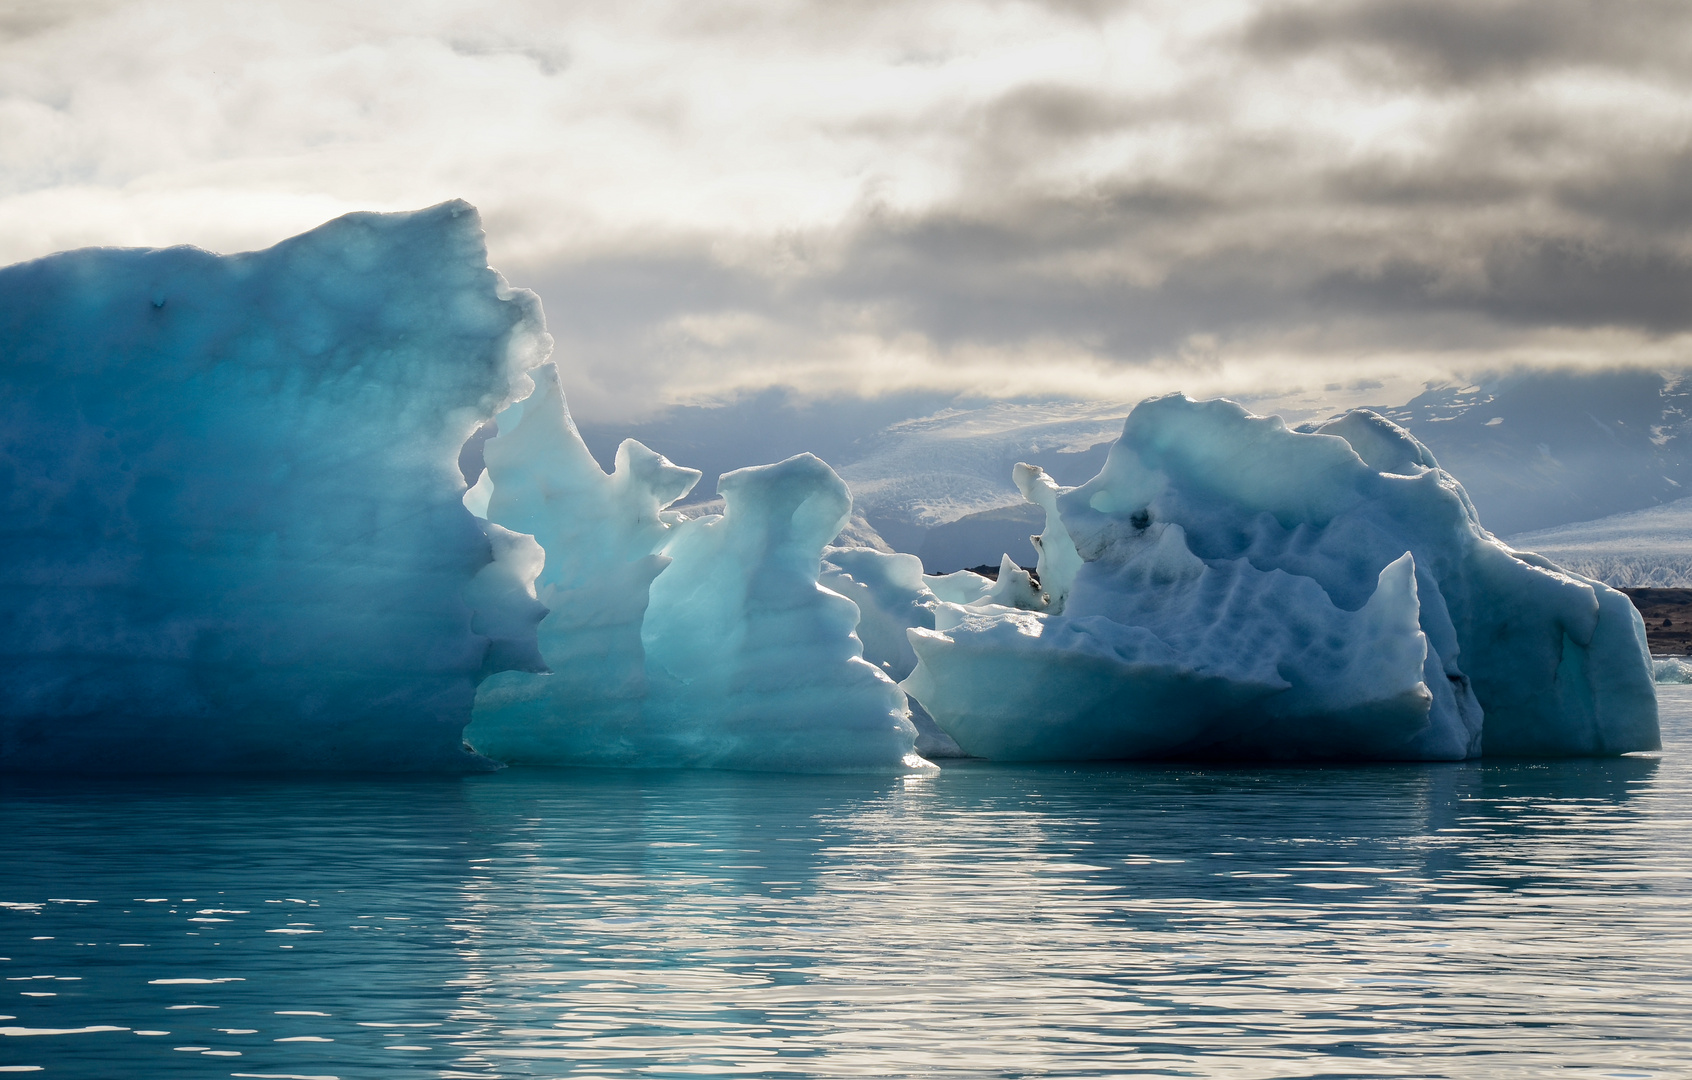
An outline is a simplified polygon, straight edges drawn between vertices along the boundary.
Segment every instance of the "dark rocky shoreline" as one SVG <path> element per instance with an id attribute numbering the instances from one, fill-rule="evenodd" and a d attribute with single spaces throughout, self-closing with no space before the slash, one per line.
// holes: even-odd
<path id="1" fill-rule="evenodd" d="M 1620 590 L 1627 595 L 1644 618 L 1650 650 L 1654 655 L 1692 655 L 1692 588 L 1625 588 Z"/>

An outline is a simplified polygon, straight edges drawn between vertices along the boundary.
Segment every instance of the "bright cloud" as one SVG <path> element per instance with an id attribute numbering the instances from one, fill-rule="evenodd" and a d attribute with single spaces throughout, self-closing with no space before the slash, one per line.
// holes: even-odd
<path id="1" fill-rule="evenodd" d="M 1692 312 L 1692 17 L 1680 3 L 1603 4 L 1586 0 L 1339 0 L 1327 3 L 683 3 L 599 4 L 87 2 L 0 2 L 0 263 L 81 245 L 193 243 L 221 251 L 263 246 L 350 209 L 408 209 L 459 196 L 483 208 L 494 263 L 545 299 L 579 412 L 609 417 L 780 386 L 804 395 L 871 395 L 912 390 L 1126 399 L 1164 389 L 1267 394 L 1516 363 L 1686 363 Z"/>

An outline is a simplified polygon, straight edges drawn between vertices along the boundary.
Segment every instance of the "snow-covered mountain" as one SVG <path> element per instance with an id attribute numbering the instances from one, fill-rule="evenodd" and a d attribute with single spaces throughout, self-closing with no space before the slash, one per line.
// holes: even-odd
<path id="1" fill-rule="evenodd" d="M 1434 452 L 1443 467 L 1461 481 L 1478 508 L 1483 525 L 1503 537 L 1658 506 L 1692 493 L 1692 381 L 1686 372 L 1623 370 L 1592 372 L 1546 371 L 1522 372 L 1469 385 L 1432 387 L 1408 403 L 1376 409 L 1405 427 Z"/>
<path id="2" fill-rule="evenodd" d="M 1034 553 L 1027 538 L 1042 526 L 1044 513 L 1024 500 L 1011 481 L 1012 469 L 1019 461 L 1038 464 L 1067 486 L 1083 483 L 1098 471 L 1108 447 L 1120 432 L 1128 408 L 1119 404 L 1062 402 L 1029 404 L 999 403 L 976 409 L 950 409 L 893 424 L 867 442 L 871 452 L 839 469 L 852 490 L 857 509 L 894 548 L 918 554 L 931 572 L 996 561 L 1005 552 L 1018 562 L 1031 563 Z"/>
<path id="3" fill-rule="evenodd" d="M 852 490 L 855 513 L 898 550 L 919 554 L 929 572 L 942 572 L 983 563 L 997 564 L 1002 553 L 1031 566 L 1035 555 L 1027 537 L 1043 524 L 1041 510 L 1025 502 L 1010 478 L 1017 461 L 1038 464 L 1065 485 L 1081 485 L 1097 472 L 1133 403 L 1058 401 L 1032 402 L 946 402 L 927 395 L 839 405 L 795 403 L 775 394 L 713 409 L 686 407 L 639 425 L 582 423 L 581 433 L 593 453 L 606 462 L 623 436 L 634 436 L 674 458 L 701 466 L 707 475 L 690 501 L 705 504 L 714 490 L 716 473 L 809 450 L 833 463 Z"/>
<path id="4" fill-rule="evenodd" d="M 1408 403 L 1374 406 L 1431 448 L 1444 468 L 1463 483 L 1487 528 L 1503 537 L 1665 506 L 1692 493 L 1692 381 L 1689 372 L 1632 371 L 1529 371 L 1482 379 L 1473 384 L 1431 386 Z M 919 552 L 930 571 L 995 561 L 1001 551 L 1020 561 L 1033 554 L 1025 537 L 1043 521 L 1037 509 L 1021 502 L 1009 479 L 1010 464 L 1023 459 L 1043 466 L 1065 485 L 1080 484 L 1097 472 L 1129 406 L 1066 403 L 1006 404 L 975 410 L 954 410 L 896 424 L 862 442 L 878 449 L 841 469 L 870 522 L 899 549 Z M 1680 576 L 1677 514 L 1666 511 L 1620 527 L 1633 538 L 1626 570 L 1605 570 L 1642 583 Z M 1273 402 L 1252 405 L 1255 412 L 1277 412 Z"/>
<path id="5" fill-rule="evenodd" d="M 1064 485 L 1079 485 L 1095 475 L 1132 402 L 955 402 L 923 394 L 865 402 L 799 404 L 772 393 L 718 408 L 685 407 L 638 425 L 583 423 L 582 435 L 603 463 L 624 436 L 632 436 L 707 473 L 694 499 L 710 498 L 716 473 L 809 450 L 833 463 L 852 488 L 856 511 L 897 549 L 918 554 L 931 573 L 998 561 L 1001 553 L 1030 564 L 1034 553 L 1026 538 L 1043 522 L 1039 509 L 1023 502 L 1010 479 L 1017 460 L 1040 465 Z M 1692 493 L 1692 384 L 1687 372 L 1630 371 L 1532 371 L 1482 378 L 1471 384 L 1432 385 L 1410 401 L 1371 406 L 1413 432 L 1467 488 L 1485 526 L 1502 537 L 1664 505 Z M 1246 402 L 1255 413 L 1277 413 L 1285 402 L 1271 399 Z M 1303 420 L 1312 414 L 1303 407 L 1288 415 Z"/>

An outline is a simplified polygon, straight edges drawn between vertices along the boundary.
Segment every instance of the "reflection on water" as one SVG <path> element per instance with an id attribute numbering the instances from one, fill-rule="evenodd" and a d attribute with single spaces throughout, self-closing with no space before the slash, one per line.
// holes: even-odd
<path id="1" fill-rule="evenodd" d="M 6 783 L 0 803 L 7 852 L 0 884 L 0 1067 L 73 1077 L 356 1077 L 1049 1075 L 1355 1076 L 1678 1075 L 1692 1057 L 1692 769 L 1692 687 L 1663 687 L 1667 751 L 1661 759 L 1354 768 L 1022 767 L 956 765 L 922 778 L 792 777 L 708 773 L 512 772 L 447 781 Z"/>

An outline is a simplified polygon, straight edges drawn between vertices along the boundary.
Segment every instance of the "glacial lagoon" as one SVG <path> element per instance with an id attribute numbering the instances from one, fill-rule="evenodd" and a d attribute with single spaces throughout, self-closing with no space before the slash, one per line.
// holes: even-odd
<path id="1" fill-rule="evenodd" d="M 1 781 L 0 1064 L 6 1072 L 63 1077 L 699 1077 L 991 1076 L 1450 1077 L 1683 1075 L 1692 1049 L 1692 687 L 1663 686 L 1664 753 L 1606 760 L 1271 768 L 1183 764 L 1010 767 L 955 761 L 929 777 L 793 776 L 716 772 L 517 770 L 451 779 Z"/>

